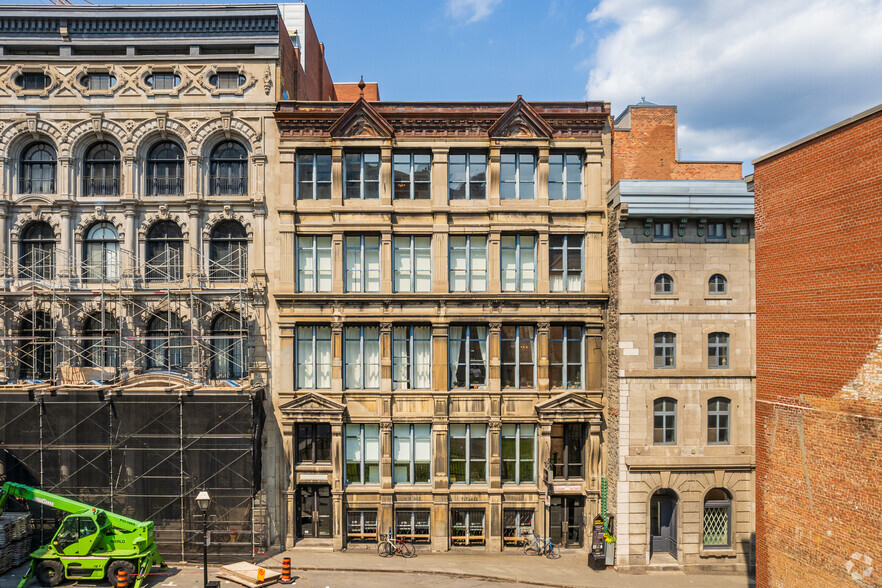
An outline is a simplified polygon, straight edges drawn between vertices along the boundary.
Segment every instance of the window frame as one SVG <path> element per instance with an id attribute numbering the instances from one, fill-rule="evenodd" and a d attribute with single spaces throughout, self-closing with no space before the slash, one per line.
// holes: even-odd
<path id="1" fill-rule="evenodd" d="M 54 322 L 49 313 L 32 309 L 24 314 L 18 322 L 19 348 L 16 372 L 19 380 L 45 381 L 54 379 L 55 359 L 55 331 Z M 27 363 L 29 359 L 33 361 L 31 365 Z"/>
<path id="2" fill-rule="evenodd" d="M 676 334 L 668 331 L 653 333 L 653 369 L 676 369 Z"/>
<path id="3" fill-rule="evenodd" d="M 329 235 L 297 235 L 297 267 L 296 284 L 298 293 L 318 293 L 331 292 L 333 288 L 333 237 Z M 326 253 L 331 275 L 322 278 L 320 271 L 320 253 Z M 311 269 L 305 270 L 302 266 L 302 254 L 308 251 L 312 256 Z M 305 276 L 303 275 L 306 271 L 311 272 L 314 289 L 304 289 Z M 320 284 L 323 280 L 327 280 L 327 289 L 320 289 Z M 327 246 L 320 245 L 319 239 L 327 241 Z M 303 247 L 302 244 L 311 241 L 310 247 Z"/>
<path id="4" fill-rule="evenodd" d="M 146 185 L 146 196 L 154 197 L 163 196 L 183 196 L 185 191 L 184 185 L 186 173 L 185 164 L 186 157 L 184 148 L 176 142 L 169 139 L 158 142 L 151 147 L 147 154 L 145 175 Z M 170 149 L 171 146 L 175 148 L 179 157 L 159 158 L 155 154 L 164 149 Z M 167 166 L 162 168 L 165 172 L 174 166 L 175 175 L 171 176 L 166 173 L 164 178 L 158 172 L 161 166 Z"/>
<path id="5" fill-rule="evenodd" d="M 709 296 L 726 296 L 728 293 L 728 280 L 724 274 L 720 273 L 714 273 L 708 280 L 708 289 L 707 291 Z M 722 285 L 722 289 L 720 292 L 720 285 Z"/>
<path id="6" fill-rule="evenodd" d="M 237 380 L 244 379 L 248 373 L 248 323 L 239 312 L 221 312 L 211 321 L 211 348 L 210 371 L 212 380 Z M 228 372 L 221 373 L 221 364 L 220 357 L 225 356 Z M 234 327 L 227 329 L 222 329 L 219 323 L 228 319 Z M 224 348 L 219 348 L 218 342 L 228 342 Z"/>
<path id="7" fill-rule="evenodd" d="M 461 546 L 486 545 L 487 541 L 487 516 L 485 508 L 450 508 L 450 541 L 452 546 L 461 545 Z M 480 513 L 480 535 L 473 534 L 473 521 L 472 517 Z M 455 535 L 460 515 L 464 515 L 462 519 L 464 525 L 465 535 Z"/>
<path id="8" fill-rule="evenodd" d="M 707 339 L 707 347 L 708 369 L 728 369 L 731 367 L 730 360 L 730 335 L 725 332 L 713 332 L 708 334 Z"/>
<path id="9" fill-rule="evenodd" d="M 157 313 L 152 315 L 146 324 L 147 345 L 148 351 L 146 358 L 146 370 L 162 370 L 167 371 L 182 370 L 186 364 L 183 347 L 184 339 L 183 323 L 178 315 L 174 313 Z M 159 328 L 159 323 L 164 323 L 164 328 Z"/>
<path id="10" fill-rule="evenodd" d="M 83 196 L 89 197 L 118 196 L 120 191 L 120 179 L 121 157 L 119 148 L 113 143 L 109 141 L 102 141 L 93 144 L 85 151 L 83 162 L 83 179 L 82 184 Z M 97 178 L 95 172 L 99 169 L 105 169 L 109 167 L 111 172 L 109 179 L 105 173 L 104 177 Z M 116 156 L 108 159 L 98 159 L 94 156 L 104 150 Z M 100 180 L 100 190 L 96 188 Z M 111 186 L 107 187 L 108 178 Z"/>
<path id="11" fill-rule="evenodd" d="M 243 283 L 248 281 L 248 251 L 249 243 L 248 232 L 244 225 L 238 221 L 231 219 L 227 219 L 217 224 L 211 229 L 208 240 L 209 252 L 208 260 L 209 264 L 209 281 L 217 283 Z M 234 235 L 232 228 L 226 235 L 220 232 L 225 227 L 239 227 L 234 231 L 240 235 Z M 230 260 L 225 263 L 223 259 Z"/>
<path id="12" fill-rule="evenodd" d="M 428 390 L 432 388 L 432 354 L 431 349 L 433 332 L 431 325 L 392 325 L 392 390 Z M 424 386 L 417 386 L 417 362 L 416 345 L 420 342 L 428 342 L 429 347 L 428 362 L 428 383 Z M 395 379 L 403 361 L 406 362 L 407 375 L 406 388 L 396 385 L 404 380 Z M 416 329 L 428 329 L 428 337 L 424 339 L 416 337 Z M 402 342 L 407 346 L 406 356 L 399 353 L 399 349 Z M 404 338 L 396 335 L 402 329 L 406 329 L 406 334 Z"/>
<path id="13" fill-rule="evenodd" d="M 503 508 L 503 547 L 511 545 L 516 547 L 523 545 L 528 541 L 527 537 L 531 535 L 535 536 L 535 510 L 527 508 Z M 523 515 L 529 513 L 529 523 L 523 523 Z M 513 526 L 509 521 L 513 521 Z"/>
<path id="14" fill-rule="evenodd" d="M 347 543 L 373 543 L 377 541 L 379 537 L 379 518 L 377 509 L 347 508 L 346 527 L 346 539 Z M 373 516 L 373 521 L 374 533 L 365 530 L 369 528 L 369 523 L 368 518 L 371 513 Z M 353 515 L 357 515 L 357 526 L 353 527 Z M 357 529 L 353 532 L 353 528 Z"/>
<path id="15" fill-rule="evenodd" d="M 381 161 L 382 161 L 380 152 L 375 150 L 362 150 L 360 151 L 344 151 L 343 158 L 343 182 L 344 186 L 343 195 L 344 200 L 380 200 Z M 376 157 L 376 179 L 366 179 L 366 166 L 365 156 Z M 359 166 L 359 174 L 357 179 L 353 179 L 349 177 L 351 164 L 348 159 L 355 156 L 358 156 Z M 358 195 L 349 196 L 350 186 L 358 185 Z M 368 195 L 368 188 L 371 188 L 372 195 Z"/>
<path id="16" fill-rule="evenodd" d="M 486 389 L 488 385 L 489 373 L 489 351 L 488 342 L 489 328 L 479 324 L 454 324 L 448 326 L 448 357 L 449 375 L 448 388 L 452 390 L 469 390 Z M 480 350 L 482 339 L 484 343 L 483 352 L 483 383 L 472 385 L 472 345 L 476 342 Z M 451 361 L 451 350 L 454 341 L 464 342 L 459 345 L 465 345 L 466 352 L 463 365 L 465 370 L 465 386 L 455 386 L 456 374 L 460 366 L 458 352 L 455 361 Z M 453 328 L 462 328 L 462 334 L 461 338 L 454 339 L 449 331 Z M 484 338 L 479 337 L 480 331 L 476 331 L 477 338 L 472 339 L 471 329 L 484 329 Z M 482 365 L 475 362 L 474 369 L 479 369 Z"/>
<path id="17" fill-rule="evenodd" d="M 333 378 L 332 371 L 333 361 L 332 357 L 333 351 L 333 333 L 330 325 L 316 324 L 312 325 L 296 325 L 295 330 L 294 385 L 296 390 L 331 390 Z M 319 347 L 320 343 L 326 343 L 328 359 L 327 368 L 327 385 L 320 385 L 320 376 L 323 365 L 319 360 L 320 356 Z M 301 373 L 308 371 L 300 366 L 310 366 L 313 374 L 312 381 L 312 386 L 301 385 L 300 381 Z M 307 362 L 300 355 L 301 344 L 307 341 L 311 342 L 311 361 Z M 327 329 L 327 338 L 319 338 L 319 329 Z M 301 335 L 301 331 L 310 329 L 310 338 L 306 339 Z"/>
<path id="18" fill-rule="evenodd" d="M 674 239 L 673 222 L 668 220 L 663 221 L 653 221 L 653 240 L 659 240 L 668 241 Z"/>
<path id="19" fill-rule="evenodd" d="M 297 200 L 331 200 L 333 196 L 333 157 L 331 153 L 326 151 L 317 150 L 315 151 L 298 151 L 296 155 L 295 174 L 295 196 Z M 306 182 L 302 177 L 308 167 L 310 171 L 311 179 Z M 306 194 L 303 188 L 309 186 L 312 195 Z M 326 161 L 327 169 L 323 170 Z M 310 161 L 304 161 L 308 157 Z M 318 158 L 322 158 L 321 164 Z M 322 174 L 318 173 L 322 168 Z"/>
<path id="20" fill-rule="evenodd" d="M 561 235 L 550 235 L 548 244 L 549 252 L 549 284 L 551 292 L 580 292 L 584 291 L 584 275 L 585 271 L 584 254 L 584 235 L 580 234 L 563 234 Z M 571 289 L 569 285 L 570 275 L 570 270 L 568 262 L 570 258 L 570 252 L 578 249 L 579 269 L 579 282 L 576 289 Z M 561 250 L 561 269 L 555 270 L 553 262 L 555 250 Z M 560 275 L 562 287 L 556 289 L 553 285 L 555 275 Z M 573 238 L 578 239 L 578 247 L 570 246 L 570 242 Z M 555 245 L 557 239 L 561 239 L 559 247 Z"/>
<path id="21" fill-rule="evenodd" d="M 705 495 L 702 501 L 701 550 L 726 550 L 732 548 L 733 513 L 732 506 L 733 498 L 731 493 L 727 489 L 720 487 L 716 487 L 709 490 Z M 708 520 L 708 510 L 726 509 L 726 544 L 710 544 L 706 543 L 706 531 Z M 716 490 L 720 490 L 726 497 L 726 500 L 712 499 L 707 497 Z"/>
<path id="22" fill-rule="evenodd" d="M 392 171 L 393 175 L 392 200 L 432 200 L 432 169 L 433 165 L 431 152 L 415 150 L 417 151 L 395 151 L 392 155 Z M 417 165 L 428 165 L 428 180 L 417 180 L 417 169 Z M 398 181 L 397 173 L 406 173 L 407 181 Z M 416 162 L 417 157 L 422 158 L 427 157 L 429 162 Z M 402 166 L 406 166 L 408 171 L 404 172 Z M 418 196 L 424 191 L 424 195 Z M 403 192 L 407 192 L 406 196 Z"/>
<path id="23" fill-rule="evenodd" d="M 304 423 L 297 423 L 295 429 L 294 433 L 296 464 L 327 464 L 331 463 L 331 423 L 309 422 Z M 326 446 L 327 454 L 325 459 L 321 459 L 325 454 L 322 450 L 322 457 L 319 450 L 320 427 L 327 429 L 327 442 Z M 307 446 L 306 450 L 310 455 L 305 460 L 303 457 L 303 450 L 300 445 L 304 438 L 307 442 Z M 306 431 L 307 435 L 301 435 L 301 431 Z"/>
<path id="24" fill-rule="evenodd" d="M 719 396 L 708 399 L 707 408 L 707 441 L 708 445 L 731 445 L 731 399 Z M 712 441 L 712 432 L 715 434 Z M 726 408 L 719 408 L 722 406 Z"/>
<path id="25" fill-rule="evenodd" d="M 171 220 L 164 220 L 150 226 L 145 237 L 144 279 L 148 282 L 177 282 L 183 280 L 184 250 L 183 233 L 179 225 Z M 174 227 L 178 235 L 170 237 L 166 235 L 159 236 L 155 233 L 163 227 Z M 158 256 L 164 254 L 165 263 L 152 263 Z M 177 261 L 173 258 L 177 255 Z"/>
<path id="26" fill-rule="evenodd" d="M 537 354 L 536 341 L 537 330 L 534 324 L 502 324 L 500 331 L 500 385 L 503 390 L 510 389 L 535 389 L 537 380 Z M 523 341 L 529 341 L 531 356 L 532 375 L 530 385 L 524 385 L 521 381 L 521 368 L 523 367 L 521 355 Z M 514 362 L 506 362 L 504 348 L 506 344 L 514 344 Z M 512 385 L 507 385 L 506 367 L 513 368 L 514 379 Z M 522 328 L 532 329 L 532 337 L 527 339 L 522 338 Z M 506 329 L 514 329 L 514 338 L 507 336 Z"/>
<path id="27" fill-rule="evenodd" d="M 669 273 L 661 273 L 654 279 L 653 288 L 653 296 L 670 296 L 674 295 L 674 279 Z"/>
<path id="28" fill-rule="evenodd" d="M 41 71 L 25 71 L 20 73 L 17 77 L 16 83 L 22 91 L 42 91 L 46 89 L 51 85 L 52 81 L 50 77 Z M 37 84 L 33 83 L 39 78 L 43 84 Z"/>
<path id="29" fill-rule="evenodd" d="M 535 423 L 503 423 L 500 430 L 500 479 L 502 484 L 535 484 L 537 480 L 536 462 L 537 448 L 537 435 Z M 522 455 L 522 440 L 530 439 L 532 443 L 532 455 L 525 459 Z M 515 456 L 507 458 L 505 448 L 504 439 L 514 439 Z M 530 479 L 521 479 L 523 461 L 532 463 Z M 514 478 L 507 477 L 505 471 L 507 462 L 514 464 Z M 505 435 L 508 427 L 514 427 L 514 435 Z M 528 434 L 522 436 L 523 426 L 529 429 Z"/>
<path id="30" fill-rule="evenodd" d="M 381 331 L 379 326 L 369 325 L 344 325 L 343 330 L 343 389 L 348 390 L 378 390 L 382 384 Z M 357 341 L 359 345 L 359 352 L 360 362 L 356 362 L 348 357 L 349 342 Z M 376 343 L 376 364 L 368 364 L 366 350 L 367 345 Z M 348 374 L 350 367 L 356 367 L 360 373 L 360 386 L 355 386 Z M 367 386 L 368 370 L 372 367 L 376 368 L 376 386 Z M 365 333 L 367 328 L 376 330 L 376 339 L 367 339 Z M 350 333 L 357 328 L 359 335 L 357 339 L 351 338 Z"/>
<path id="31" fill-rule="evenodd" d="M 408 540 L 414 543 L 430 543 L 431 539 L 431 509 L 394 509 L 393 527 L 396 538 Z M 418 514 L 420 517 L 425 516 L 425 525 L 427 533 L 416 534 Z M 406 533 L 400 532 L 405 522 L 410 523 L 406 525 L 410 532 Z M 420 527 L 422 527 L 422 520 L 420 520 Z"/>
<path id="32" fill-rule="evenodd" d="M 116 77 L 109 72 L 95 72 L 86 74 L 82 79 L 82 84 L 89 92 L 107 92 L 115 86 L 117 81 Z M 101 81 L 96 88 L 93 82 L 100 80 Z M 106 79 L 106 87 L 104 87 L 104 82 Z"/>
<path id="33" fill-rule="evenodd" d="M 426 485 L 431 484 L 433 480 L 432 445 L 432 423 L 395 423 L 393 427 L 392 436 L 393 445 L 391 454 L 392 460 L 392 479 L 393 485 Z M 397 465 L 399 461 L 396 454 L 398 439 L 408 439 L 409 453 L 407 463 L 408 471 L 406 480 L 397 480 Z M 428 440 L 429 448 L 429 458 L 424 462 L 416 459 L 417 447 L 417 440 Z M 427 478 L 423 480 L 417 480 L 416 472 L 418 463 L 425 463 L 428 467 Z M 425 428 L 426 432 L 425 437 L 417 437 L 417 427 Z M 407 436 L 398 435 L 398 430 L 407 427 Z"/>
<path id="34" fill-rule="evenodd" d="M 538 244 L 538 236 L 534 234 L 509 234 L 500 236 L 500 284 L 502 292 L 536 292 L 537 288 L 538 260 L 537 254 Z M 506 267 L 506 251 L 514 251 L 514 288 L 507 287 L 506 272 L 511 272 Z M 532 270 L 523 267 L 523 253 L 532 250 L 532 259 L 527 258 L 527 263 L 532 262 Z M 522 237 L 532 239 L 532 246 L 522 246 L 521 241 Z M 532 271 L 532 277 L 529 281 L 525 280 L 525 274 L 529 274 Z M 514 243 L 506 246 L 506 240 L 514 239 Z"/>
<path id="35" fill-rule="evenodd" d="M 677 439 L 678 401 L 671 397 L 660 397 L 653 400 L 652 415 L 652 445 L 657 446 L 677 446 Z M 657 425 L 661 418 L 661 426 Z M 671 440 L 664 440 L 669 436 Z M 672 406 L 667 406 L 669 402 Z"/>
<path id="36" fill-rule="evenodd" d="M 380 293 L 383 278 L 382 271 L 382 236 L 371 234 L 345 234 L 344 239 L 344 291 L 348 293 Z M 371 281 L 368 271 L 367 263 L 369 254 L 376 257 L 377 273 L 375 281 Z M 367 245 L 367 239 L 376 240 L 376 246 Z M 358 238 L 358 247 L 351 246 L 350 241 Z M 351 277 L 354 272 L 358 272 L 358 279 Z M 356 258 L 359 269 L 355 270 L 355 262 Z"/>
<path id="37" fill-rule="evenodd" d="M 489 157 L 486 151 L 460 151 L 452 150 L 448 155 L 448 201 L 455 200 L 487 200 L 487 175 L 489 167 Z M 453 166 L 458 166 L 465 165 L 463 184 L 462 188 L 463 192 L 462 197 L 452 197 L 453 190 L 451 186 L 454 182 L 451 176 L 453 172 Z M 473 176 L 480 176 L 480 167 L 483 167 L 483 175 L 484 179 L 481 181 L 472 181 Z M 465 159 L 463 163 L 456 162 L 452 162 L 451 158 L 461 156 Z M 472 195 L 473 191 L 477 192 L 476 188 L 480 186 L 482 195 Z M 472 161 L 473 157 L 476 159 L 480 158 L 484 161 Z M 473 167 L 478 169 L 473 171 Z"/>
<path id="38" fill-rule="evenodd" d="M 504 150 L 500 152 L 499 176 L 499 200 L 537 200 L 537 181 L 538 159 L 536 152 L 521 150 Z M 530 181 L 524 181 L 521 176 L 522 168 L 528 162 L 521 162 L 522 158 L 528 158 L 532 160 L 532 172 Z M 514 165 L 515 174 L 513 180 L 506 180 L 505 167 Z M 514 194 L 509 196 L 503 195 L 506 187 L 514 187 Z M 528 195 L 523 195 L 525 186 L 530 186 Z M 508 162 L 504 160 L 509 157 L 514 157 L 514 162 Z"/>
<path id="39" fill-rule="evenodd" d="M 585 446 L 586 437 L 585 430 L 585 424 L 581 422 L 557 422 L 552 424 L 550 437 L 551 441 L 549 462 L 552 470 L 552 480 L 585 480 L 585 459 L 586 455 Z M 555 463 L 554 450 L 554 439 L 562 439 L 562 450 L 560 463 Z M 579 451 L 578 462 L 571 459 L 570 450 L 574 436 L 578 442 Z M 571 474 L 572 468 L 578 464 L 578 472 L 575 476 Z M 556 435 L 556 429 L 562 434 Z M 558 476 L 558 467 L 562 473 Z"/>
<path id="40" fill-rule="evenodd" d="M 586 330 L 584 326 L 562 323 L 550 324 L 548 337 L 549 347 L 549 387 L 553 390 L 576 390 L 585 389 L 586 373 Z M 568 337 L 569 329 L 579 329 L 579 355 L 580 377 L 579 382 L 571 386 L 568 377 L 568 368 L 576 364 L 569 361 L 569 343 L 575 340 Z M 560 364 L 553 361 L 552 354 L 552 347 L 556 341 L 560 341 L 561 349 Z M 561 386 L 555 386 L 551 383 L 554 379 L 552 372 L 559 365 L 561 372 Z M 562 335 L 560 339 L 554 338 L 554 331 L 557 327 L 562 329 Z"/>
<path id="41" fill-rule="evenodd" d="M 583 179 L 584 159 L 581 153 L 570 151 L 553 151 L 549 153 L 548 196 L 549 200 L 559 201 L 572 201 L 583 200 L 583 194 L 584 190 Z M 578 159 L 579 171 L 579 176 L 578 181 L 569 180 L 568 166 L 568 157 L 575 157 Z M 561 165 L 561 182 L 552 181 L 552 166 Z M 561 196 L 557 197 L 552 195 L 552 185 L 561 185 Z M 578 185 L 577 193 L 579 197 L 575 198 L 568 197 L 570 193 L 570 187 L 574 185 Z M 561 162 L 558 164 L 552 160 L 557 157 L 561 157 Z"/>
<path id="42" fill-rule="evenodd" d="M 487 235 L 450 235 L 448 239 L 448 283 L 450 292 L 487 292 L 489 288 L 489 239 Z M 464 270 L 454 269 L 451 261 L 455 251 L 463 251 L 466 265 Z M 484 270 L 474 270 L 473 266 L 472 251 L 478 251 L 483 248 L 484 253 L 483 260 Z M 465 290 L 454 290 L 454 272 L 464 272 L 466 286 Z M 483 271 L 483 289 L 478 289 L 476 285 L 480 280 L 480 271 Z M 463 246 L 454 246 L 454 239 L 466 239 Z M 483 239 L 483 246 L 472 246 L 473 239 Z"/>
<path id="43" fill-rule="evenodd" d="M 57 166 L 58 158 L 56 147 L 47 141 L 39 140 L 29 143 L 23 150 L 19 158 L 19 180 L 18 184 L 19 194 L 55 194 L 57 190 L 58 170 Z M 32 159 L 37 152 L 46 152 L 51 159 Z M 40 169 L 40 177 L 36 179 L 34 173 L 36 169 Z M 49 178 L 42 177 L 48 171 Z M 39 188 L 35 189 L 35 183 L 39 183 Z"/>
<path id="44" fill-rule="evenodd" d="M 393 235 L 392 239 L 393 267 L 393 292 L 398 293 L 430 293 L 432 289 L 432 235 Z M 411 286 L 409 289 L 402 289 L 401 285 L 405 272 L 400 271 L 398 262 L 402 259 L 408 259 L 410 268 L 408 280 Z M 424 270 L 417 270 L 417 260 L 422 258 L 419 253 L 428 252 L 428 276 Z M 417 289 L 417 283 L 428 279 L 428 287 L 424 289 Z M 417 239 L 428 240 L 428 246 L 417 246 Z M 398 243 L 406 239 L 409 247 L 399 247 Z M 401 252 L 407 252 L 405 257 Z"/>
<path id="45" fill-rule="evenodd" d="M 119 237 L 119 233 L 114 225 L 107 221 L 101 221 L 90 226 L 83 241 L 83 272 L 82 281 L 90 283 L 111 283 L 120 280 L 120 253 L 121 245 Z M 114 236 L 113 238 L 103 236 L 99 237 L 93 236 L 93 232 L 100 228 L 111 231 Z M 96 253 L 100 253 L 100 267 L 98 272 L 94 271 L 93 265 L 90 259 L 96 257 Z"/>
<path id="46" fill-rule="evenodd" d="M 373 484 L 379 484 L 381 480 L 380 466 L 383 454 L 382 447 L 382 438 L 378 423 L 346 423 L 344 427 L 344 481 L 345 485 L 356 484 L 362 485 Z M 366 442 L 368 438 L 366 431 L 367 428 L 375 429 L 378 453 L 376 462 L 366 459 L 367 447 Z M 360 458 L 358 462 L 349 460 L 347 446 L 351 439 L 357 439 Z M 359 480 L 350 480 L 350 464 L 357 464 L 359 475 Z M 376 481 L 369 480 L 367 469 L 370 464 L 375 464 Z M 358 437 L 349 434 L 350 427 L 358 427 Z"/>
<path id="47" fill-rule="evenodd" d="M 489 439 L 489 428 L 487 424 L 475 423 L 449 423 L 448 428 L 448 484 L 453 485 L 485 485 L 489 483 L 488 467 L 490 454 Z M 451 450 L 451 446 L 454 439 L 463 439 L 465 452 L 462 460 L 456 458 L 457 462 L 462 461 L 464 465 L 464 480 L 454 480 L 452 474 L 453 454 Z M 472 440 L 484 438 L 484 453 L 483 458 L 471 456 Z M 483 477 L 479 480 L 472 480 L 472 463 L 483 463 Z M 484 437 L 472 435 L 472 426 L 483 427 L 484 431 Z M 464 436 L 453 435 L 454 427 L 464 427 Z"/>
<path id="48" fill-rule="evenodd" d="M 248 176 L 249 160 L 248 149 L 240 141 L 229 139 L 221 142 L 214 146 L 209 156 L 209 196 L 240 196 L 247 195 L 249 191 L 249 180 Z M 219 157 L 220 153 L 227 150 L 239 150 L 239 157 Z M 238 166 L 238 174 L 229 173 L 224 177 L 218 170 L 224 171 L 225 167 L 231 172 Z M 227 182 L 227 186 L 222 186 L 223 181 Z"/>
<path id="49" fill-rule="evenodd" d="M 209 75 L 208 79 L 208 83 L 219 90 L 235 90 L 244 85 L 247 81 L 247 77 L 238 71 L 217 71 Z M 235 75 L 235 86 L 229 86 L 229 80 Z M 227 80 L 226 82 L 222 83 L 222 79 Z"/>
<path id="50" fill-rule="evenodd" d="M 35 220 L 28 223 L 22 232 L 19 242 L 19 254 L 16 274 L 19 280 L 51 280 L 55 278 L 55 262 L 57 243 L 54 229 L 48 222 L 41 220 Z"/>
<path id="51" fill-rule="evenodd" d="M 114 317 L 109 313 L 99 312 L 88 315 L 83 322 L 82 334 L 83 350 L 83 366 L 100 369 L 107 368 L 119 369 L 120 363 L 119 347 L 120 343 L 120 333 L 119 324 L 114 322 Z"/>
<path id="52" fill-rule="evenodd" d="M 726 228 L 726 223 L 723 221 L 712 221 L 707 224 L 707 241 L 723 241 L 727 239 Z M 712 234 L 712 227 L 718 228 L 722 227 L 722 232 L 719 234 Z"/>
<path id="53" fill-rule="evenodd" d="M 164 92 L 173 91 L 179 87 L 181 83 L 181 76 L 172 71 L 163 71 L 155 72 L 151 71 L 144 79 L 145 84 L 154 91 L 162 91 Z M 172 83 L 171 87 L 164 83 L 158 88 L 156 84 L 157 78 L 161 78 L 165 80 L 171 79 Z"/>

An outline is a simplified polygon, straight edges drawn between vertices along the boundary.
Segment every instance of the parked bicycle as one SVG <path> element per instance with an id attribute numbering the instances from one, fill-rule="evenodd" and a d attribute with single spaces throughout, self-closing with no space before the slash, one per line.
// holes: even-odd
<path id="1" fill-rule="evenodd" d="M 525 538 L 524 553 L 528 555 L 544 555 L 550 559 L 557 559 L 561 557 L 560 547 L 560 543 L 556 545 L 549 539 L 535 536 L 531 531 L 525 531 L 523 534 Z"/>
<path id="2" fill-rule="evenodd" d="M 380 543 L 378 543 L 378 554 L 382 557 L 388 557 L 394 555 L 400 555 L 406 558 L 411 558 L 415 556 L 416 552 L 413 544 L 398 538 L 393 537 L 391 527 L 388 534 L 380 534 Z"/>

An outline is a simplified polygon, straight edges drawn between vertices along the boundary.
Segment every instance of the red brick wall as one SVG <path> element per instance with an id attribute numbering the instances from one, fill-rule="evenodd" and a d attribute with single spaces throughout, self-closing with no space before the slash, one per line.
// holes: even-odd
<path id="1" fill-rule="evenodd" d="M 288 33 L 284 21 L 280 18 L 280 87 L 287 92 L 288 99 L 293 99 L 297 97 L 296 84 L 302 70 L 299 64 L 299 58 Z M 278 90 L 277 97 L 278 101 L 282 99 L 282 93 Z"/>
<path id="2" fill-rule="evenodd" d="M 701 162 L 678 162 L 676 150 L 676 108 L 671 106 L 647 107 L 631 107 L 631 130 L 615 130 L 613 134 L 613 184 L 621 179 L 683 179 L 738 180 L 742 179 L 741 163 Z"/>
<path id="3" fill-rule="evenodd" d="M 882 586 L 882 352 L 879 347 L 882 330 L 882 117 L 879 113 L 755 165 L 756 229 L 757 385 L 757 586 Z M 857 573 L 864 584 L 855 583 L 852 573 Z"/>

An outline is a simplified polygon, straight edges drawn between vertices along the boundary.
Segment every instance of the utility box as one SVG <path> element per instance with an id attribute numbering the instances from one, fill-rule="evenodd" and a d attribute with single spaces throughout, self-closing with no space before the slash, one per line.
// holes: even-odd
<path id="1" fill-rule="evenodd" d="M 593 519 L 592 531 L 591 548 L 589 555 L 588 566 L 592 569 L 601 571 L 606 569 L 605 541 L 604 534 L 604 518 L 599 515 Z"/>

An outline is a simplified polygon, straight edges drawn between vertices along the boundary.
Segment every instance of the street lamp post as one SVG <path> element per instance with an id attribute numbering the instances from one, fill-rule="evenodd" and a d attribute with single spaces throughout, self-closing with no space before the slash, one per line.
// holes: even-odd
<path id="1" fill-rule="evenodd" d="M 208 514 L 208 510 L 211 500 L 209 493 L 204 489 L 199 492 L 196 498 L 196 502 L 198 506 L 202 511 L 203 515 L 203 554 L 204 588 L 208 588 L 207 554 L 208 540 L 207 518 Z"/>

